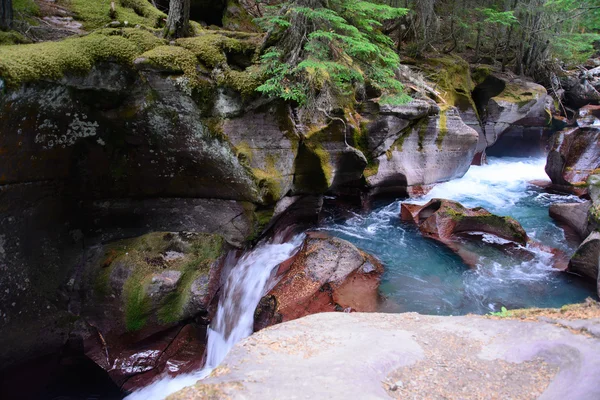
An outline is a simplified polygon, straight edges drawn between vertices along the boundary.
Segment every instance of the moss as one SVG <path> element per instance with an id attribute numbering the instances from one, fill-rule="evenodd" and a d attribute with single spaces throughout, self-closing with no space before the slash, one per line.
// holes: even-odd
<path id="1" fill-rule="evenodd" d="M 257 66 L 252 66 L 243 71 L 238 71 L 227 69 L 224 74 L 224 78 L 218 82 L 222 86 L 226 86 L 231 88 L 242 94 L 242 96 L 248 97 L 254 94 L 256 89 L 264 82 L 265 77 L 264 70 Z"/>
<path id="2" fill-rule="evenodd" d="M 145 291 L 145 282 L 138 280 L 136 275 L 135 279 L 129 279 L 124 286 L 123 295 L 125 306 L 125 323 L 127 331 L 136 331 L 142 329 L 146 323 L 150 312 L 151 306 L 150 298 L 147 297 Z"/>
<path id="3" fill-rule="evenodd" d="M 23 15 L 28 16 L 40 16 L 40 10 L 38 5 L 35 0 L 12 0 L 12 4 L 14 12 L 18 17 Z"/>
<path id="4" fill-rule="evenodd" d="M 263 232 L 264 230 L 268 225 L 272 218 L 274 213 L 274 209 L 270 208 L 268 209 L 255 211 L 256 225 L 256 232 L 259 234 Z"/>
<path id="5" fill-rule="evenodd" d="M 115 0 L 115 7 L 116 15 L 114 19 L 121 21 L 126 21 L 131 25 L 143 25 L 151 27 L 158 27 L 167 16 L 162 12 L 155 8 L 147 0 Z M 90 30 L 100 28 L 105 26 L 113 20 L 111 16 L 110 1 L 106 0 L 97 0 L 93 1 L 87 0 L 68 0 L 69 8 L 75 13 L 76 19 L 82 22 L 85 29 Z"/>
<path id="6" fill-rule="evenodd" d="M 504 101 L 517 104 L 519 108 L 520 108 L 528 104 L 532 101 L 537 99 L 544 94 L 542 90 L 537 91 L 527 88 L 527 89 L 520 85 L 512 83 L 508 83 L 503 91 L 497 96 L 493 97 L 494 100 L 499 101 Z"/>
<path id="7" fill-rule="evenodd" d="M 274 202 L 280 199 L 284 193 L 282 193 L 281 184 L 282 176 L 280 171 L 276 167 L 276 162 L 275 155 L 269 154 L 266 158 L 266 169 L 253 168 L 252 172 L 258 181 L 258 185 L 264 192 L 263 196 L 268 203 Z"/>
<path id="8" fill-rule="evenodd" d="M 17 86 L 24 83 L 41 80 L 58 80 L 68 73 L 75 73 L 82 74 L 88 72 L 98 61 L 111 61 L 123 64 L 132 65 L 132 61 L 141 53 L 159 42 L 151 33 L 143 30 L 127 29 L 105 29 L 88 35 L 84 37 L 72 38 L 57 42 L 47 42 L 27 45 L 0 47 L 0 74 L 5 80 L 8 86 Z"/>
<path id="9" fill-rule="evenodd" d="M 481 84 L 488 76 L 492 74 L 491 66 L 487 65 L 477 65 L 472 69 L 471 74 L 471 78 L 474 84 L 477 85 Z"/>
<path id="10" fill-rule="evenodd" d="M 240 6 L 237 0 L 229 0 L 227 4 L 226 11 L 223 18 L 222 23 L 225 28 L 240 31 L 258 31 L 259 29 L 254 22 L 254 18 L 248 13 L 244 7 Z M 233 13 L 229 10 L 234 10 L 237 12 Z"/>
<path id="11" fill-rule="evenodd" d="M 184 48 L 176 46 L 163 45 L 152 49 L 142 54 L 140 58 L 147 60 L 147 63 L 162 70 L 174 73 L 183 73 L 190 77 L 196 77 L 196 68 L 197 62 L 195 56 L 189 51 Z"/>
<path id="12" fill-rule="evenodd" d="M 439 120 L 438 131 L 438 135 L 436 138 L 436 144 L 439 150 L 442 150 L 442 146 L 443 140 L 448 132 L 447 123 L 447 116 L 446 114 L 447 110 L 442 110 L 441 112 L 440 110 Z"/>
<path id="13" fill-rule="evenodd" d="M 6 45 L 27 44 L 32 42 L 27 38 L 21 34 L 15 31 L 0 31 L 0 46 Z"/>
<path id="14" fill-rule="evenodd" d="M 323 193 L 330 187 L 330 177 L 331 171 L 330 167 L 323 165 L 328 163 L 328 155 L 319 143 L 309 143 L 305 142 L 300 142 L 295 162 L 294 184 L 297 189 L 303 192 L 316 193 Z M 320 151 L 316 150 L 320 148 Z"/>
<path id="15" fill-rule="evenodd" d="M 192 52 L 205 66 L 212 68 L 227 63 L 227 59 L 226 54 L 241 53 L 252 53 L 257 49 L 257 44 L 255 40 L 241 40 L 236 38 L 229 37 L 225 31 L 213 32 L 205 31 L 196 37 L 177 39 L 177 45 L 185 48 Z M 254 39 L 254 35 L 250 37 Z"/>
<path id="16" fill-rule="evenodd" d="M 200 276 L 209 274 L 211 265 L 220 257 L 225 241 L 220 235 L 187 233 L 180 234 L 155 232 L 137 238 L 120 241 L 106 246 L 106 253 L 97 270 L 94 286 L 95 294 L 104 298 L 110 293 L 110 273 L 116 265 L 126 266 L 130 272 L 129 278 L 125 282 L 121 296 L 123 302 L 126 330 L 133 331 L 143 328 L 155 311 L 157 321 L 163 324 L 172 323 L 181 318 L 189 298 L 191 283 Z M 147 296 L 147 289 L 154 275 L 168 269 L 182 272 L 176 290 L 170 293 L 157 305 L 153 305 L 153 299 Z M 183 257 L 167 262 L 161 255 L 172 249 L 184 252 Z M 185 243 L 185 250 L 175 243 Z"/>
<path id="17" fill-rule="evenodd" d="M 451 55 L 442 57 L 427 59 L 422 65 L 429 79 L 436 83 L 441 90 L 441 97 L 445 100 L 448 105 L 458 107 L 463 110 L 467 105 L 476 112 L 476 107 L 471 97 L 471 93 L 475 86 L 472 79 L 469 64 L 463 59 L 457 56 Z"/>
<path id="18" fill-rule="evenodd" d="M 321 167 L 327 182 L 328 187 L 332 184 L 333 174 L 332 166 L 331 166 L 329 153 L 321 146 L 317 144 L 313 146 L 313 150 L 319 159 Z"/>

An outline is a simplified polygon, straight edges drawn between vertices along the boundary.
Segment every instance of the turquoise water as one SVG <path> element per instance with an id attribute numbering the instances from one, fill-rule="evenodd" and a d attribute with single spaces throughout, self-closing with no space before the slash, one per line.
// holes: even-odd
<path id="1" fill-rule="evenodd" d="M 551 268 L 552 254 L 532 249 L 533 258 L 526 260 L 513 258 L 488 246 L 471 245 L 481 255 L 477 269 L 471 269 L 458 257 L 439 243 L 422 237 L 415 226 L 399 221 L 400 200 L 377 208 L 371 212 L 341 221 L 328 220 L 321 229 L 350 242 L 378 257 L 387 267 L 379 290 L 386 298 L 381 311 L 396 312 L 414 311 L 426 314 L 453 315 L 471 313 L 484 314 L 501 308 L 554 307 L 582 301 L 588 296 L 595 297 L 594 285 L 585 282 L 573 275 L 557 272 Z M 433 198 L 445 198 L 458 201 L 468 207 L 481 206 L 493 213 L 517 219 L 531 237 L 549 246 L 558 248 L 571 255 L 575 248 L 565 238 L 563 230 L 555 224 L 548 215 L 548 206 L 553 203 L 579 201 L 576 197 L 550 194 L 529 183 L 533 180 L 548 179 L 544 171 L 545 159 L 491 158 L 486 166 L 473 166 L 463 178 L 438 185 L 426 197 L 409 200 L 414 203 L 424 203 Z"/>

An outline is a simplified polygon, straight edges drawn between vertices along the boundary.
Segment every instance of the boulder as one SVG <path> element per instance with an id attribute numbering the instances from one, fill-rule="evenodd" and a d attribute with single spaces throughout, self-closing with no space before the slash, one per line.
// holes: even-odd
<path id="1" fill-rule="evenodd" d="M 554 134 L 551 139 L 551 148 L 548 154 L 545 170 L 553 183 L 552 188 L 558 190 L 572 193 L 580 195 L 587 193 L 587 186 L 586 182 L 591 174 L 597 173 L 600 168 L 600 129 L 593 127 L 578 127 L 563 130 Z"/>
<path id="2" fill-rule="evenodd" d="M 581 240 L 585 239 L 593 229 L 594 227 L 588 219 L 588 213 L 591 209 L 592 203 L 591 201 L 587 201 L 580 203 L 562 203 L 552 204 L 549 208 L 549 214 L 552 218 L 574 230 Z"/>
<path id="3" fill-rule="evenodd" d="M 487 149 L 486 154 L 494 156 L 537 156 L 545 154 L 547 142 L 551 134 L 550 124 L 553 106 L 552 99 L 547 93 L 544 87 L 535 83 L 515 78 L 503 77 L 504 87 L 502 91 L 489 98 L 486 104 L 482 104 L 480 113 L 483 123 L 484 141 L 478 145 L 478 151 L 482 151 L 484 144 Z"/>
<path id="4" fill-rule="evenodd" d="M 178 322 L 200 316 L 208 320 L 214 311 L 211 306 L 219 288 L 224 256 L 229 247 L 221 236 L 186 232 L 156 232 L 139 237 L 97 246 L 88 250 L 86 262 L 70 280 L 70 311 L 81 318 L 77 323 L 81 327 L 79 335 L 84 344 L 85 354 L 108 372 L 117 385 L 133 388 L 144 383 L 167 368 L 167 361 L 174 365 L 170 372 L 176 372 L 194 360 L 201 361 L 204 347 L 204 334 L 197 335 L 191 331 L 206 330 L 207 321 L 204 326 L 182 328 Z M 195 357 L 181 355 L 180 365 L 171 359 L 178 353 L 183 352 L 188 344 L 198 352 Z"/>
<path id="5" fill-rule="evenodd" d="M 424 205 L 401 203 L 401 220 L 416 224 L 423 235 L 442 243 L 458 255 L 468 266 L 476 268 L 480 261 L 480 256 L 478 246 L 490 247 L 525 260 L 533 259 L 535 256 L 532 250 L 524 246 L 542 250 L 553 254 L 553 266 L 560 270 L 566 269 L 567 257 L 556 249 L 549 248 L 528 238 L 527 234 L 517 221 L 510 217 L 502 217 L 492 214 L 480 207 L 469 209 L 454 201 L 441 199 L 433 199 Z"/>
<path id="6" fill-rule="evenodd" d="M 372 195 L 390 194 L 395 195 L 405 195 L 415 189 L 461 177 L 465 174 L 469 167 L 474 154 L 478 136 L 477 132 L 466 125 L 461 119 L 457 110 L 452 107 L 442 110 L 434 104 L 423 101 L 414 101 L 404 106 L 394 107 L 381 107 L 378 115 L 371 114 L 366 124 L 367 148 L 367 159 L 371 160 L 365 171 L 365 176 Z"/>
<path id="7" fill-rule="evenodd" d="M 600 231 L 594 231 L 583 241 L 571 258 L 569 265 L 569 271 L 576 273 L 594 282 L 597 282 L 599 273 L 600 259 Z"/>
<path id="8" fill-rule="evenodd" d="M 372 256 L 358 249 L 349 242 L 320 233 L 308 233 L 300 250 L 295 256 L 281 264 L 276 271 L 276 284 L 261 300 L 255 313 L 255 331 L 271 325 L 299 318 L 311 314 L 332 311 L 356 311 L 371 312 L 376 311 L 379 299 L 378 288 L 383 269 L 382 264 Z"/>

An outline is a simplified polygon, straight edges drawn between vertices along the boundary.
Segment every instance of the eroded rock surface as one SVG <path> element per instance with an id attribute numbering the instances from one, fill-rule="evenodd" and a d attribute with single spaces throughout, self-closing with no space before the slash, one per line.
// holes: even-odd
<path id="1" fill-rule="evenodd" d="M 322 313 L 271 327 L 254 334 L 236 345 L 219 368 L 208 378 L 169 397 L 169 399 L 232 398 L 297 398 L 299 393 L 310 398 L 404 398 L 408 397 L 477 399 L 490 397 L 490 393 L 506 398 L 520 399 L 543 398 L 573 398 L 591 400 L 599 397 L 600 366 L 596 356 L 600 351 L 600 340 L 577 330 L 566 329 L 553 322 L 504 320 L 473 316 L 451 317 L 425 316 L 414 313 L 400 314 Z M 594 320 L 579 320 L 583 327 L 594 325 Z M 273 374 L 273 365 L 277 368 L 277 374 Z"/>

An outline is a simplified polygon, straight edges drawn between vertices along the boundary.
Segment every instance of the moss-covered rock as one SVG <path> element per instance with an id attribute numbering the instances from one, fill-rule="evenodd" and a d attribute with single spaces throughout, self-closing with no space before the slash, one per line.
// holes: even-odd
<path id="1" fill-rule="evenodd" d="M 86 36 L 77 38 L 71 38 L 56 42 L 48 42 L 25 45 L 0 47 L 0 76 L 8 86 L 14 88 L 25 83 L 47 80 L 59 80 L 67 74 L 86 74 L 97 64 L 103 62 L 114 62 L 126 65 L 132 65 L 133 60 L 140 54 L 165 42 L 161 39 L 157 38 L 154 34 L 142 29 L 128 28 L 124 29 L 108 29 L 100 30 Z"/>
<path id="2" fill-rule="evenodd" d="M 81 21 L 86 29 L 90 30 L 100 28 L 114 20 L 127 23 L 133 27 L 137 24 L 152 27 L 159 27 L 168 15 L 153 7 L 151 3 L 145 0 L 115 0 L 115 13 L 111 14 L 111 2 L 107 1 L 69 0 L 69 7 L 74 13 L 77 20 Z"/>
<path id="3" fill-rule="evenodd" d="M 138 331 L 150 324 L 166 325 L 174 323 L 186 317 L 207 310 L 189 308 L 192 282 L 202 277 L 219 280 L 213 269 L 218 267 L 217 261 L 226 248 L 224 240 L 220 235 L 193 233 L 154 232 L 140 237 L 107 244 L 101 250 L 102 254 L 97 260 L 85 267 L 91 283 L 90 306 L 95 307 L 94 302 L 107 303 L 118 302 L 114 306 L 115 310 L 122 310 L 122 322 L 114 321 L 96 321 L 101 324 L 115 327 L 124 326 L 127 331 Z M 217 292 L 216 284 L 214 280 L 211 285 L 211 298 Z M 89 315 L 90 320 L 97 320 L 99 316 Z M 207 299 L 203 303 L 207 307 L 212 299 Z M 117 319 L 117 315 L 112 316 Z"/>

